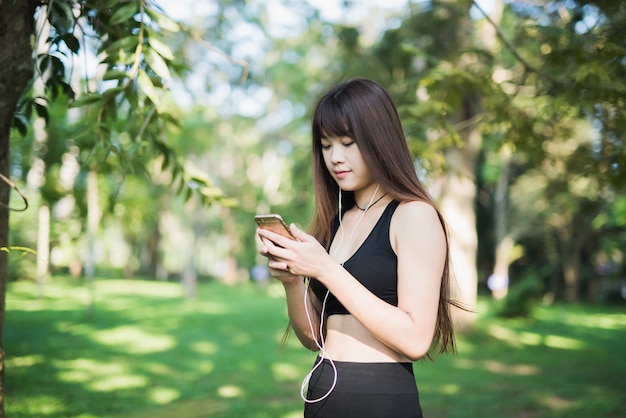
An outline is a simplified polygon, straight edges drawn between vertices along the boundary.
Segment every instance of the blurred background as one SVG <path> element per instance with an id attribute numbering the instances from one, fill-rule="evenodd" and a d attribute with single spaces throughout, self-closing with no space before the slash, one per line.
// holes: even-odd
<path id="1" fill-rule="evenodd" d="M 538 321 L 534 310 L 558 306 L 561 314 L 582 308 L 608 310 L 608 329 L 626 329 L 623 317 L 626 304 L 626 42 L 626 7 L 622 1 L 560 1 L 258 0 L 188 1 L 119 0 L 89 4 L 71 1 L 52 2 L 36 10 L 35 79 L 19 102 L 10 138 L 11 207 L 21 209 L 10 214 L 7 274 L 7 327 L 11 327 L 11 311 L 49 311 L 49 305 L 34 305 L 67 287 L 87 293 L 76 308 L 97 317 L 100 282 L 164 286 L 180 300 L 205 300 L 238 287 L 274 300 L 281 299 L 257 253 L 254 213 L 280 213 L 286 221 L 307 227 L 312 213 L 310 118 L 315 101 L 328 87 L 355 76 L 371 77 L 386 87 L 397 104 L 419 175 L 440 205 L 449 224 L 458 299 L 498 317 Z M 626 405 L 615 400 L 598 415 L 579 414 L 556 401 L 540 413 L 503 416 L 571 416 L 618 416 Z M 479 315 L 458 317 L 461 330 L 481 326 Z M 266 416 L 227 409 L 224 416 Z M 286 390 L 286 396 L 297 402 L 297 390 Z"/>
<path id="2" fill-rule="evenodd" d="M 263 2 L 161 2 L 151 5 L 187 26 L 170 34 L 161 32 L 172 54 L 168 65 L 180 67 L 178 76 L 168 79 L 162 114 L 176 116 L 179 126 L 166 130 L 162 138 L 169 148 L 165 154 L 124 150 L 132 144 L 142 148 L 141 141 L 125 138 L 124 122 L 105 144 L 86 131 L 80 107 L 67 110 L 66 99 L 59 96 L 49 104 L 50 119 L 46 127 L 33 126 L 25 136 L 11 136 L 11 174 L 29 199 L 29 210 L 11 216 L 11 244 L 36 249 L 44 270 L 36 271 L 32 258 L 10 257 L 9 280 L 44 278 L 47 272 L 92 273 L 171 280 L 188 275 L 190 280 L 246 281 L 257 262 L 252 218 L 255 213 L 278 212 L 288 221 L 307 226 L 312 206 L 309 123 L 311 108 L 327 87 L 354 76 L 372 77 L 386 86 L 397 102 L 419 173 L 443 208 L 458 245 L 455 264 L 458 280 L 487 291 L 490 276 L 497 290 L 529 281 L 546 297 L 570 300 L 624 299 L 626 220 L 624 129 L 624 81 L 623 6 L 618 2 L 455 2 L 395 1 L 337 2 L 277 1 Z M 193 176 L 172 185 L 172 173 L 162 166 L 168 152 L 182 157 L 211 182 L 214 194 L 209 206 L 194 197 Z M 87 36 L 72 69 L 76 82 L 97 83 L 96 92 L 115 86 L 115 80 L 103 80 Z M 120 115 L 131 119 L 136 111 Z"/>

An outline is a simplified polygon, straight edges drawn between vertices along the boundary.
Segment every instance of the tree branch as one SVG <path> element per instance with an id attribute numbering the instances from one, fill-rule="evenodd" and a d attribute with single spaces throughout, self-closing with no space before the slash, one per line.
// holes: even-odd
<path id="1" fill-rule="evenodd" d="M 4 181 L 10 188 L 14 189 L 23 200 L 25 205 L 25 207 L 21 209 L 18 209 L 12 208 L 0 201 L 0 205 L 1 205 L 11 210 L 19 212 L 22 212 L 27 210 L 29 206 L 27 198 L 24 196 L 15 183 L 14 183 L 8 178 L 2 174 L 0 172 L 0 180 Z"/>
<path id="2" fill-rule="evenodd" d="M 559 84 L 563 84 L 565 83 L 552 77 L 542 72 L 537 68 L 532 65 L 518 53 L 516 49 L 505 36 L 497 24 L 481 7 L 476 0 L 472 0 L 473 5 L 477 8 L 480 12 L 494 29 L 498 37 L 502 42 L 506 48 L 510 51 L 518 62 L 520 62 L 526 71 L 534 73 L 554 83 Z"/>

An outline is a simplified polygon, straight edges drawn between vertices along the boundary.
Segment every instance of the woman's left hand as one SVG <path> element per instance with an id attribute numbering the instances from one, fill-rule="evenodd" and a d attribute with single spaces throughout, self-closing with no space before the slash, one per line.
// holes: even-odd
<path id="1" fill-rule="evenodd" d="M 260 228 L 257 231 L 258 235 L 264 240 L 268 253 L 274 261 L 272 264 L 272 268 L 283 270 L 294 275 L 309 277 L 317 277 L 322 270 L 324 263 L 332 259 L 320 243 L 312 236 L 299 229 L 294 224 L 290 224 L 290 230 L 297 240 L 293 240 L 268 230 Z"/>

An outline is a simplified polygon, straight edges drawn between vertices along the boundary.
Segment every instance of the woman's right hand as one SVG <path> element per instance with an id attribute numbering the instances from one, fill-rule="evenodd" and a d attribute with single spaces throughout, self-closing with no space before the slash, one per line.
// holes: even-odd
<path id="1" fill-rule="evenodd" d="M 284 269 L 284 263 L 278 261 L 271 256 L 270 251 L 270 247 L 275 246 L 273 242 L 265 238 L 261 238 L 262 244 L 259 250 L 260 254 L 268 259 L 268 268 L 270 276 L 280 281 L 284 284 L 289 284 L 294 282 L 300 277 L 297 275 L 295 275 Z"/>

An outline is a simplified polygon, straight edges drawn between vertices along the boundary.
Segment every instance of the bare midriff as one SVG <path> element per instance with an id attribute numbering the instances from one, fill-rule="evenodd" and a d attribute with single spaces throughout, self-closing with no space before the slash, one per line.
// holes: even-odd
<path id="1" fill-rule="evenodd" d="M 332 315 L 327 320 L 325 346 L 326 357 L 337 361 L 360 362 L 410 362 L 410 360 L 395 351 L 375 338 L 366 328 L 351 315 Z"/>

